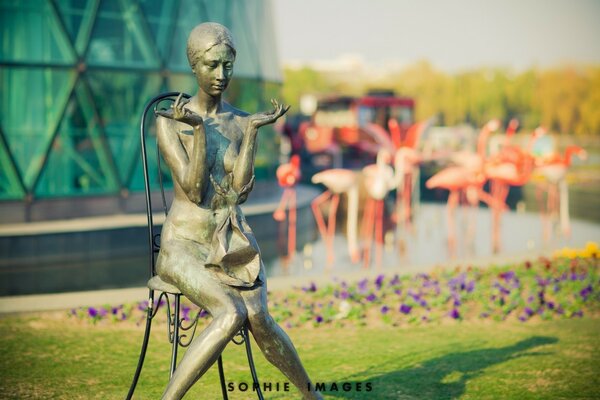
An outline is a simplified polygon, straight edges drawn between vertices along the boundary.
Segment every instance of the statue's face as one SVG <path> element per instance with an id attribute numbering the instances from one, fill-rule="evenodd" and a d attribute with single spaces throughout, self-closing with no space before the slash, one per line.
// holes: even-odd
<path id="1" fill-rule="evenodd" d="M 203 55 L 193 67 L 193 70 L 197 78 L 198 84 L 201 90 L 212 96 L 220 95 L 227 87 L 233 74 L 233 65 L 235 60 L 235 56 L 230 47 L 224 44 L 217 44 L 203 54 Z"/>

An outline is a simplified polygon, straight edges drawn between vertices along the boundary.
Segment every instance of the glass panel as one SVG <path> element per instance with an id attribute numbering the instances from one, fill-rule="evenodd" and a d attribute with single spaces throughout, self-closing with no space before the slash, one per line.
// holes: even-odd
<path id="1" fill-rule="evenodd" d="M 162 83 L 161 78 L 158 73 L 116 72 L 90 72 L 86 75 L 92 89 L 92 94 L 105 129 L 106 134 L 118 171 L 120 179 L 124 186 L 128 186 L 129 176 L 139 154 L 139 120 L 145 104 L 154 96 L 158 94 Z"/>
<path id="2" fill-rule="evenodd" d="M 166 63 L 166 59 L 170 53 L 171 38 L 174 22 L 175 13 L 179 2 L 175 0 L 168 1 L 158 0 L 139 0 L 140 5 L 145 15 L 154 40 L 155 45 L 158 50 L 163 61 Z"/>
<path id="3" fill-rule="evenodd" d="M 118 66 L 148 68 L 161 66 L 159 56 L 141 15 L 141 11 L 136 3 L 131 3 L 127 0 L 101 1 L 91 37 L 87 55 L 87 61 L 92 66 Z"/>
<path id="4" fill-rule="evenodd" d="M 258 55 L 259 49 L 256 36 L 257 25 L 259 25 L 259 20 L 251 20 L 255 15 L 255 8 L 254 1 L 248 2 L 237 2 L 232 12 L 233 19 L 231 29 L 237 48 L 237 53 L 234 71 L 235 76 L 247 78 L 260 78 L 261 68 L 259 64 L 260 60 Z"/>
<path id="5" fill-rule="evenodd" d="M 241 78 L 235 79 L 235 77 L 226 93 L 227 101 L 235 107 L 250 113 L 269 110 L 272 106 L 270 102 L 270 98 L 281 99 L 281 85 L 277 83 L 271 83 Z M 279 154 L 279 136 L 276 134 L 274 126 L 270 125 L 260 129 L 259 138 L 259 146 L 257 152 L 255 164 L 257 169 L 256 174 L 256 179 L 273 179 L 278 160 L 273 154 Z"/>
<path id="6" fill-rule="evenodd" d="M 190 72 L 189 74 L 176 74 L 170 75 L 167 79 L 167 83 L 168 91 L 174 91 L 183 92 L 192 95 L 196 94 L 198 88 L 196 80 L 194 75 Z"/>
<path id="7" fill-rule="evenodd" d="M 219 23 L 230 28 L 231 26 L 231 11 L 234 6 L 231 1 L 217 1 L 217 2 L 208 0 L 210 1 L 205 1 L 209 21 Z"/>
<path id="8" fill-rule="evenodd" d="M 52 7 L 44 0 L 32 0 L 19 2 L 12 0 L 0 0 L 0 50 L 0 61 L 34 62 L 38 63 L 49 62 L 67 64 L 75 62 L 76 57 L 67 35 L 62 29 Z"/>
<path id="9" fill-rule="evenodd" d="M 20 182 L 16 168 L 10 158 L 9 151 L 3 136 L 2 131 L 0 131 L 0 199 L 19 199 L 24 197 L 25 193 Z"/>
<path id="10" fill-rule="evenodd" d="M 169 70 L 185 72 L 190 71 L 186 53 L 186 46 L 188 37 L 193 28 L 199 24 L 208 21 L 208 15 L 207 8 L 203 1 L 193 0 L 181 0 L 178 16 L 175 21 L 175 28 L 172 36 L 171 53 L 167 63 Z"/>
<path id="11" fill-rule="evenodd" d="M 73 43 L 75 43 L 75 47 L 79 55 L 83 55 L 86 48 L 91 28 L 93 24 L 95 13 L 99 0 L 61 0 L 56 3 L 64 23 L 65 27 L 69 34 Z"/>
<path id="12" fill-rule="evenodd" d="M 2 115 L 2 125 L 9 149 L 17 165 L 26 187 L 30 188 L 39 173 L 52 137 L 73 87 L 76 77 L 74 72 L 57 69 L 37 68 L 6 68 L 0 69 L 0 115 Z"/>
<path id="13" fill-rule="evenodd" d="M 92 102 L 83 85 L 78 85 L 67 106 L 65 115 L 59 127 L 57 135 L 52 143 L 51 150 L 35 190 L 37 197 L 109 193 L 116 193 L 119 188 L 112 161 L 105 141 L 102 135 L 100 126 L 95 116 Z"/>
<path id="14" fill-rule="evenodd" d="M 160 191 L 160 181 L 158 173 L 156 133 L 155 124 L 155 117 L 151 113 L 148 117 L 146 125 L 147 132 L 146 141 L 146 146 L 148 166 L 150 185 L 152 191 Z M 143 168 L 140 154 L 136 161 L 134 172 L 129 187 L 129 191 L 140 191 L 144 190 Z M 172 180 L 170 172 L 166 163 L 161 156 L 161 163 L 160 163 L 163 187 L 166 189 L 172 188 Z"/>

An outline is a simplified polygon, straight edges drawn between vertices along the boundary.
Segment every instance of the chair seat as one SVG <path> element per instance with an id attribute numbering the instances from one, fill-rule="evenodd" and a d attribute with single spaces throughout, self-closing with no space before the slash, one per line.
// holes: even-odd
<path id="1" fill-rule="evenodd" d="M 176 295 L 182 293 L 179 289 L 172 285 L 163 281 L 158 275 L 156 275 L 150 279 L 147 284 L 148 288 L 154 290 Z"/>

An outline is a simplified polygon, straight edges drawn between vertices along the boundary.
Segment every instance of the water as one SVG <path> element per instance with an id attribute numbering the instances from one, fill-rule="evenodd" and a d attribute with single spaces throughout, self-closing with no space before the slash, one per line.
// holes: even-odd
<path id="1" fill-rule="evenodd" d="M 376 248 L 373 244 L 369 268 L 385 270 L 420 269 L 425 270 L 436 265 L 453 265 L 502 258 L 524 256 L 533 258 L 563 247 L 582 248 L 589 241 L 600 241 L 600 225 L 578 220 L 571 220 L 571 234 L 568 238 L 555 233 L 551 239 L 544 242 L 542 218 L 539 214 L 510 211 L 504 213 L 501 220 L 501 248 L 499 253 L 494 254 L 491 240 L 492 219 L 490 210 L 485 208 L 472 209 L 462 208 L 456 209 L 456 244 L 454 250 L 448 246 L 448 231 L 445 204 L 420 204 L 411 230 L 390 228 L 386 234 L 385 244 L 379 246 L 382 256 L 380 264 L 376 262 Z M 363 262 L 353 263 L 350 258 L 345 237 L 340 233 L 334 238 L 335 262 L 328 268 L 326 247 L 322 239 L 305 245 L 291 261 L 281 258 L 265 262 L 268 276 L 318 276 L 331 273 L 338 275 L 359 271 L 364 268 Z"/>

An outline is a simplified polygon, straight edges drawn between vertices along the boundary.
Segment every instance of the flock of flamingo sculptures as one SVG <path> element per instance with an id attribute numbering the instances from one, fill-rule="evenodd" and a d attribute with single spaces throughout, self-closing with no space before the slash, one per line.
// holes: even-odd
<path id="1" fill-rule="evenodd" d="M 448 189 L 447 212 L 448 245 L 451 254 L 455 253 L 456 239 L 455 209 L 464 200 L 473 209 L 483 202 L 492 210 L 492 247 L 495 253 L 501 248 L 500 227 L 502 213 L 508 209 L 506 202 L 511 186 L 521 186 L 529 182 L 533 174 L 537 174 L 545 179 L 537 185 L 537 195 L 544 222 L 544 239 L 551 236 L 552 222 L 558 220 L 563 234 L 570 235 L 566 173 L 575 154 L 582 159 L 586 158 L 586 151 L 578 146 L 568 146 L 564 154 L 553 153 L 535 157 L 533 150 L 536 140 L 546 134 L 546 130 L 540 126 L 531 133 L 526 145 L 522 147 L 512 143 L 519 124 L 515 118 L 509 122 L 503 139 L 496 151 L 488 152 L 488 140 L 491 134 L 499 129 L 500 121 L 493 119 L 484 125 L 478 134 L 476 152 L 461 151 L 450 154 L 450 164 L 437 172 L 424 183 L 427 189 Z M 403 136 L 396 121 L 392 119 L 388 124 L 391 140 L 378 150 L 375 164 L 367 165 L 361 170 L 334 168 L 316 173 L 311 179 L 312 183 L 323 185 L 326 189 L 311 204 L 319 232 L 326 246 L 328 267 L 333 265 L 335 257 L 334 240 L 336 228 L 336 217 L 341 195 L 347 196 L 346 229 L 348 252 L 353 263 L 363 260 L 363 266 L 368 267 L 371 262 L 371 252 L 373 241 L 382 245 L 384 236 L 385 199 L 391 191 L 396 190 L 395 205 L 390 217 L 399 227 L 411 228 L 413 192 L 419 176 L 419 166 L 424 160 L 423 154 L 416 149 L 424 131 L 432 124 L 433 120 L 416 123 Z M 277 179 L 284 191 L 281 200 L 273 215 L 276 220 L 283 221 L 288 217 L 288 258 L 293 258 L 296 247 L 296 196 L 295 187 L 301 176 L 299 155 L 293 155 L 288 163 L 280 165 L 277 171 Z M 361 226 L 362 246 L 359 245 L 358 228 L 360 193 L 365 196 Z M 381 265 L 381 246 L 377 246 L 376 265 Z M 321 209 L 328 204 L 327 221 Z M 542 204 L 543 192 L 547 192 L 545 204 Z M 483 189 L 487 183 L 489 187 L 489 193 Z"/>

